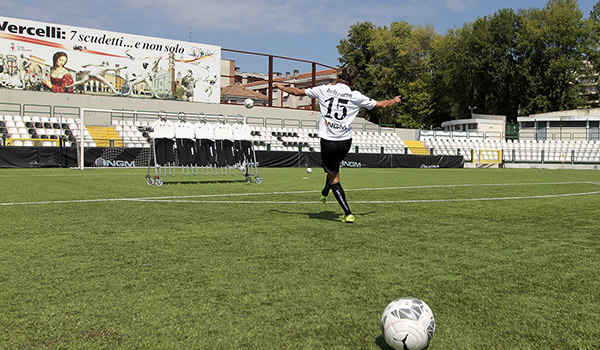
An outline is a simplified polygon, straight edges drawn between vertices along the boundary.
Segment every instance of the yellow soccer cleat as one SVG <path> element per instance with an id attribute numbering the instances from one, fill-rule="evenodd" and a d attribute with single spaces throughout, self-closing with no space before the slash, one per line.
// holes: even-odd
<path id="1" fill-rule="evenodd" d="M 355 222 L 355 218 L 353 214 L 348 214 L 350 215 L 343 216 L 341 220 L 342 223 L 353 223 Z"/>

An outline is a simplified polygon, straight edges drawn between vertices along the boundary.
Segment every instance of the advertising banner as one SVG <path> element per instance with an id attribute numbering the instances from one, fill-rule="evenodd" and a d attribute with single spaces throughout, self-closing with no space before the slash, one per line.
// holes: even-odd
<path id="1" fill-rule="evenodd" d="M 438 155 L 359 154 L 349 153 L 340 166 L 347 168 L 464 168 L 464 160 L 462 156 Z M 59 147 L 0 147 L 0 168 L 28 168 L 51 167 L 77 167 L 77 149 L 73 148 Z M 85 167 L 147 167 L 149 148 L 102 148 L 98 147 L 85 150 Z M 290 152 L 268 151 L 256 151 L 255 156 L 259 167 L 312 167 L 320 171 L 321 158 L 319 152 Z"/>
<path id="2" fill-rule="evenodd" d="M 140 98 L 175 99 L 190 101 L 220 103 L 220 70 L 221 48 L 216 46 L 72 26 L 32 21 L 0 16 L 0 87 L 15 89 L 118 96 L 128 96 Z"/>

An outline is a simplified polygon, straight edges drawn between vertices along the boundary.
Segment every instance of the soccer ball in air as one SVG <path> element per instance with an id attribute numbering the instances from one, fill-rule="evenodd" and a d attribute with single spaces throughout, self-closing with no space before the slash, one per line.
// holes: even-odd
<path id="1" fill-rule="evenodd" d="M 252 99 L 248 98 L 244 101 L 244 106 L 249 109 L 254 107 L 254 101 Z"/>
<path id="2" fill-rule="evenodd" d="M 307 174 L 308 173 L 312 173 L 312 167 L 311 169 L 310 167 L 306 169 Z"/>
<path id="3" fill-rule="evenodd" d="M 387 306 L 382 315 L 381 324 L 383 335 L 387 344 L 392 348 L 396 350 L 417 350 L 426 349 L 434 334 L 435 328 L 435 322 L 433 313 L 429 306 L 420 299 L 409 297 L 395 299 Z"/>

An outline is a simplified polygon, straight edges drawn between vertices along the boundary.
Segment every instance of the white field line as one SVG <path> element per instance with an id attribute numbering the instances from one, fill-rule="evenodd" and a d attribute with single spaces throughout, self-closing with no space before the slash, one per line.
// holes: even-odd
<path id="1" fill-rule="evenodd" d="M 46 177 L 52 177 L 71 178 L 75 177 L 94 176 L 135 176 L 139 177 L 140 174 L 115 173 L 111 174 L 92 174 L 88 173 L 86 174 L 82 173 L 66 175 L 63 173 L 46 173 L 44 174 L 18 174 L 0 175 L 0 178 L 23 178 Z"/>
<path id="2" fill-rule="evenodd" d="M 60 204 L 89 203 L 129 201 L 144 202 L 172 202 L 205 203 L 246 204 L 312 204 L 318 201 L 255 201 L 199 200 L 201 201 L 188 200 L 185 198 L 198 198 L 241 197 L 267 195 L 297 194 L 318 193 L 319 191 L 310 190 L 312 191 L 297 191 L 275 192 L 219 194 L 194 195 L 184 196 L 145 197 L 137 198 L 108 198 L 52 201 L 20 202 L 14 202 L 0 203 L 1 206 Z M 445 202 L 481 201 L 549 198 L 600 194 L 600 191 L 593 192 L 573 193 L 550 195 L 527 196 L 511 197 L 476 198 L 441 199 L 419 200 L 375 201 L 350 201 L 350 203 L 367 204 L 390 203 L 422 203 Z M 470 187 L 509 186 L 529 186 L 552 185 L 585 184 L 591 184 L 600 186 L 599 182 L 546 182 L 542 183 L 514 183 L 492 184 L 471 184 L 437 185 L 413 186 L 390 187 L 355 189 L 347 189 L 346 192 L 355 191 L 367 191 L 390 190 L 443 188 Z"/>
<path id="3" fill-rule="evenodd" d="M 511 197 L 474 198 L 442 199 L 418 200 L 407 200 L 375 201 L 347 201 L 351 204 L 391 204 L 414 203 L 431 203 L 454 202 L 464 202 L 487 201 L 534 199 L 580 196 L 600 194 L 600 190 L 595 192 L 573 193 L 550 195 L 527 196 Z M 227 200 L 221 201 L 199 200 L 184 200 L 162 199 L 132 199 L 131 201 L 147 202 L 188 203 L 203 203 L 246 204 L 311 204 L 318 203 L 315 201 L 231 201 Z M 327 204 L 337 203 L 330 200 Z"/>

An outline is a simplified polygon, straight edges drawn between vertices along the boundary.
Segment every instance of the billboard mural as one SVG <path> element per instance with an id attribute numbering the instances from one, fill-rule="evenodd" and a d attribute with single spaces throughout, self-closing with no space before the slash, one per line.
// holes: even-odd
<path id="1" fill-rule="evenodd" d="M 5 17 L 0 17 L 0 87 L 15 89 L 69 93 L 96 94 L 144 98 L 175 99 L 201 102 L 220 103 L 220 65 L 221 49 L 217 46 L 135 35 Z"/>

